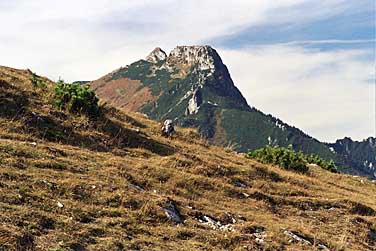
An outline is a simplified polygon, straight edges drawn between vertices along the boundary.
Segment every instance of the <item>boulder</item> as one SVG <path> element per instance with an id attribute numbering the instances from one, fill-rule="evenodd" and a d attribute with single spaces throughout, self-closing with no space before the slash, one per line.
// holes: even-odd
<path id="1" fill-rule="evenodd" d="M 165 120 L 162 126 L 161 131 L 162 135 L 166 137 L 168 137 L 172 135 L 175 131 L 173 123 L 173 121 L 168 119 L 169 120 Z"/>

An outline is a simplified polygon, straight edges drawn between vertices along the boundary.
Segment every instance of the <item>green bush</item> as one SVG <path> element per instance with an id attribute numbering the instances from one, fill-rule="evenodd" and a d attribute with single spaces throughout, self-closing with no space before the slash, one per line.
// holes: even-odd
<path id="1" fill-rule="evenodd" d="M 277 147 L 265 146 L 267 147 L 252 151 L 248 151 L 248 157 L 254 158 L 263 163 L 267 164 L 271 164 L 278 165 L 286 169 L 294 170 L 299 172 L 303 172 L 303 173 L 308 171 L 307 163 L 302 153 L 301 152 L 297 153 L 291 147 L 287 148 L 281 147 L 275 146 Z"/>
<path id="2" fill-rule="evenodd" d="M 276 146 L 275 147 L 267 146 L 266 147 L 253 151 L 249 151 L 247 156 L 254 159 L 266 164 L 271 164 L 278 165 L 286 169 L 294 170 L 303 173 L 308 171 L 307 163 L 316 164 L 321 167 L 332 172 L 338 172 L 333 160 L 329 161 L 329 162 L 323 159 L 316 155 L 305 155 L 300 151 L 296 153 L 290 145 L 288 148 Z"/>
<path id="3" fill-rule="evenodd" d="M 70 84 L 66 83 L 62 80 L 60 80 L 56 83 L 54 99 L 56 108 L 67 110 L 74 113 L 84 113 L 91 116 L 98 116 L 100 109 L 98 103 L 98 99 L 93 91 L 89 89 L 89 86 L 85 85 L 81 85 L 77 83 Z"/>
<path id="4" fill-rule="evenodd" d="M 308 163 L 313 164 L 315 164 L 321 167 L 334 173 L 338 173 L 338 169 L 335 164 L 333 160 L 327 161 L 323 159 L 316 155 L 310 154 L 312 155 L 306 155 L 306 159 Z"/>

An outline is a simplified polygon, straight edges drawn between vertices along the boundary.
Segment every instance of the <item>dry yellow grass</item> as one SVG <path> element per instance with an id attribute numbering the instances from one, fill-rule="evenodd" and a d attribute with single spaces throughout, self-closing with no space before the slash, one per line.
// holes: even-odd
<path id="1" fill-rule="evenodd" d="M 126 113 L 108 107 L 102 120 L 92 121 L 83 116 L 56 111 L 50 103 L 51 82 L 45 91 L 34 88 L 29 81 L 30 72 L 0 67 L 0 157 L 0 250 L 217 250 L 317 250 L 320 243 L 332 250 L 375 250 L 376 218 L 376 184 L 364 178 L 331 173 L 312 165 L 308 174 L 299 174 L 272 166 L 264 165 L 224 148 L 213 146 L 198 136 L 195 130 L 178 128 L 175 137 L 165 138 L 159 135 L 159 124 L 146 118 L 142 114 Z M 236 221 L 229 230 L 214 229 L 198 220 L 203 213 L 228 224 L 230 214 Z M 173 201 L 185 221 L 180 224 L 172 223 L 163 210 L 168 201 Z M 296 241 L 284 233 L 285 229 L 306 238 L 312 244 Z M 10 107 L 5 113 L 4 106 Z M 58 132 L 66 132 L 61 137 Z"/>

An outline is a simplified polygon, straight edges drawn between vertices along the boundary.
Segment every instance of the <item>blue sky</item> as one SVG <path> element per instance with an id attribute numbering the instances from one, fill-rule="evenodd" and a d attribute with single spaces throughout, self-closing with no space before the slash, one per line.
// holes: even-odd
<path id="1" fill-rule="evenodd" d="M 375 34 L 374 24 L 375 18 L 374 2 L 367 0 L 353 1 L 355 4 L 350 5 L 352 8 L 345 8 L 342 10 L 319 18 L 293 19 L 282 18 L 292 13 L 297 12 L 303 12 L 309 7 L 308 4 L 303 4 L 294 6 L 289 9 L 275 11 L 268 15 L 271 20 L 277 15 L 276 19 L 284 19 L 277 23 L 263 23 L 246 27 L 234 34 L 221 36 L 208 42 L 219 47 L 238 48 L 254 45 L 260 45 L 282 43 L 296 43 L 301 42 L 302 45 L 309 46 L 309 48 L 317 48 L 323 50 L 337 49 L 366 48 L 372 49 L 374 44 Z M 282 15 L 277 13 L 282 11 Z"/>
<path id="2" fill-rule="evenodd" d="M 273 115 L 323 141 L 330 141 L 347 136 L 360 140 L 376 134 L 375 123 L 375 4 L 373 0 L 235 0 L 231 1 L 217 0 L 126 0 L 72 0 L 60 1 L 38 0 L 32 1 L 24 0 L 0 1 L 0 21 L 3 25 L 0 35 L 0 64 L 18 68 L 29 68 L 56 81 L 60 76 L 69 81 L 96 79 L 113 70 L 145 57 L 153 48 L 160 46 L 168 52 L 178 45 L 208 44 L 215 47 L 228 67 L 235 83 L 242 92 L 250 105 Z"/>

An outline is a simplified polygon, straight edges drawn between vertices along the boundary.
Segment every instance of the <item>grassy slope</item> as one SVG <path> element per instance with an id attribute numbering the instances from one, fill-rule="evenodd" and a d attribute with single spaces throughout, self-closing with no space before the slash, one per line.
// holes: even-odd
<path id="1" fill-rule="evenodd" d="M 372 250 L 374 244 L 376 199 L 372 197 L 376 192 L 376 184 L 364 179 L 345 175 L 333 174 L 312 165 L 309 174 L 304 175 L 261 164 L 225 149 L 209 145 L 192 130 L 179 128 L 177 135 L 170 139 L 159 136 L 159 124 L 138 114 L 128 114 L 108 108 L 98 121 L 92 121 L 83 116 L 73 115 L 57 111 L 49 104 L 52 82 L 44 90 L 33 87 L 29 81 L 30 73 L 0 67 L 0 250 L 312 250 L 313 246 L 299 242 L 290 242 L 291 238 L 282 233 L 286 230 L 295 231 L 316 243 L 323 243 L 333 250 Z M 237 221 L 233 231 L 215 230 L 197 220 L 195 216 L 201 213 L 226 221 L 226 212 L 234 215 Z M 184 223 L 176 225 L 169 221 L 162 209 L 167 200 L 174 200 L 184 219 Z M 256 243 L 256 237 L 265 239 L 262 245 Z M 254 233 L 256 228 L 266 230 L 260 234 Z M 63 203 L 62 209 L 57 206 L 58 202 Z"/>

